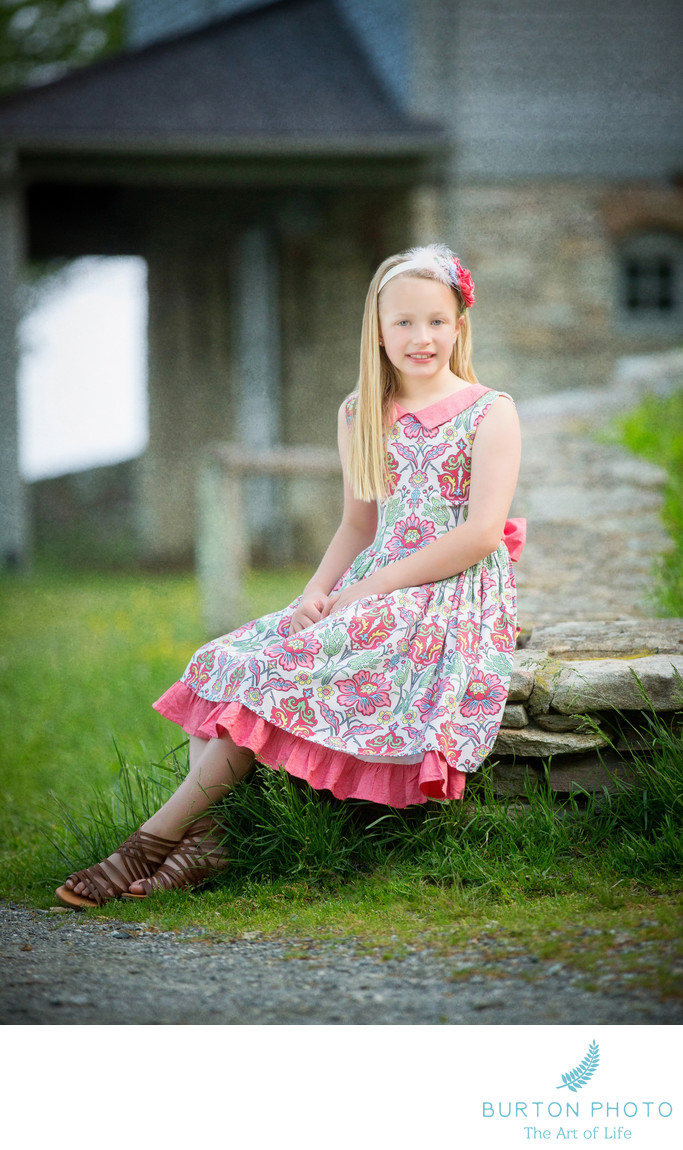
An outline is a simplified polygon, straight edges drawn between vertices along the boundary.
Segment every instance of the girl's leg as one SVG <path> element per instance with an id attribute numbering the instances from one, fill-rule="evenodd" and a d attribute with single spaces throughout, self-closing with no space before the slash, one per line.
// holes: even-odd
<path id="1" fill-rule="evenodd" d="M 181 840 L 185 834 L 188 824 L 206 811 L 210 805 L 222 798 L 253 767 L 254 753 L 247 748 L 237 748 L 231 737 L 227 735 L 218 739 L 203 740 L 190 736 L 190 772 L 167 802 L 142 825 L 142 829 L 163 838 Z M 120 856 L 115 852 L 101 864 L 107 874 L 107 862 L 111 862 L 117 867 L 121 862 Z M 77 894 L 88 895 L 82 883 L 72 885 L 68 879 L 65 885 Z M 132 883 L 130 890 L 136 892 Z"/>
<path id="2" fill-rule="evenodd" d="M 193 735 L 189 735 L 189 765 L 191 770 L 196 766 L 199 758 L 211 741 L 209 738 L 204 739 Z"/>
<path id="3" fill-rule="evenodd" d="M 227 737 L 208 740 L 207 745 L 191 747 L 191 762 L 194 757 L 194 763 L 188 775 L 164 806 L 143 825 L 143 829 L 164 838 L 176 838 L 179 826 L 181 838 L 189 824 L 197 819 L 212 805 L 223 797 L 253 767 L 254 755 L 248 748 L 237 748 L 231 738 Z M 144 882 L 139 881 L 131 884 L 129 889 L 132 894 L 146 894 Z M 166 865 L 174 870 L 179 870 L 173 858 L 167 860 Z"/>
<path id="4" fill-rule="evenodd" d="M 188 775 L 164 805 L 141 826 L 143 830 L 164 838 L 182 838 L 189 824 L 200 816 L 214 803 L 220 800 L 253 767 L 254 753 L 247 748 L 237 747 L 232 739 L 227 735 L 220 738 L 207 740 L 203 747 L 195 747 Z"/>

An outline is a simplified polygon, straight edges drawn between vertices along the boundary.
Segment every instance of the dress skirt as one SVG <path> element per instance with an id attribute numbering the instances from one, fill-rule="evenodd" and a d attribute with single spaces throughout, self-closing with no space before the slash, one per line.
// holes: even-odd
<path id="1" fill-rule="evenodd" d="M 388 766 L 386 760 L 374 763 L 312 742 L 288 732 L 256 714 L 239 702 L 216 704 L 201 698 L 179 680 L 153 705 L 157 711 L 182 727 L 186 733 L 205 739 L 229 734 L 237 746 L 251 749 L 259 763 L 277 769 L 282 768 L 292 775 L 305 780 L 316 789 L 327 789 L 338 799 L 357 798 L 397 808 L 425 802 L 429 799 L 460 799 L 465 788 L 466 774 L 456 768 L 449 768 L 444 756 L 438 751 L 427 752 L 418 763 Z"/>

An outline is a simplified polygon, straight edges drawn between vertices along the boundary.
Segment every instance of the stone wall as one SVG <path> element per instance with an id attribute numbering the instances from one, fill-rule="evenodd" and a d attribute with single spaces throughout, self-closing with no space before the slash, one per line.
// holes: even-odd
<path id="1" fill-rule="evenodd" d="M 515 655 L 514 668 L 504 718 L 491 757 L 491 775 L 495 791 L 501 795 L 521 795 L 544 780 L 547 763 L 549 787 L 558 794 L 567 794 L 582 788 L 588 791 L 614 790 L 617 778 L 628 784 L 634 777 L 629 765 L 635 755 L 647 757 L 654 747 L 649 719 L 657 715 L 678 729 L 683 725 L 683 619 L 624 619 L 614 622 L 571 622 L 535 627 Z"/>
<path id="2" fill-rule="evenodd" d="M 464 183 L 456 192 L 458 242 L 465 263 L 473 269 L 478 300 L 471 316 L 475 370 L 482 383 L 511 392 L 516 399 L 544 395 L 559 388 L 600 387 L 608 381 L 618 356 L 666 350 L 681 339 L 680 317 L 672 316 L 668 329 L 655 321 L 630 328 L 620 306 L 619 263 L 619 236 L 615 230 L 614 203 L 629 190 L 602 180 L 576 179 L 563 181 L 524 180 L 496 183 Z M 680 229 L 682 216 L 680 193 L 668 192 L 668 227 Z M 654 226 L 645 208 L 630 217 L 630 228 Z M 649 206 L 655 192 L 640 192 Z"/>

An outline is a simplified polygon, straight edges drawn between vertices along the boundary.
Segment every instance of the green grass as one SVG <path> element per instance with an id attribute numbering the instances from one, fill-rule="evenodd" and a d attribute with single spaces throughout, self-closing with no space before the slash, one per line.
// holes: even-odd
<path id="1" fill-rule="evenodd" d="M 655 562 L 655 592 L 657 613 L 663 616 L 683 617 L 683 390 L 664 398 L 647 396 L 637 408 L 616 420 L 610 438 L 615 439 L 634 452 L 666 469 L 668 475 L 663 512 L 663 523 L 673 542 L 673 548 Z"/>
<path id="2" fill-rule="evenodd" d="M 668 994 L 678 992 L 670 955 L 680 918 L 683 805 L 683 757 L 680 734 L 654 714 L 650 716 L 655 761 L 641 764 L 639 784 L 629 791 L 574 797 L 558 811 L 545 787 L 531 794 L 524 809 L 510 810 L 491 791 L 486 767 L 468 783 L 465 803 L 436 803 L 397 811 L 356 800 L 344 802 L 261 765 L 221 805 L 221 819 L 233 862 L 212 886 L 198 891 L 157 893 L 143 902 L 114 902 L 84 915 L 147 922 L 153 930 L 198 926 L 207 942 L 252 931 L 297 939 L 350 937 L 390 958 L 416 943 L 446 950 L 473 943 L 487 951 L 488 924 L 495 923 L 496 946 L 532 948 L 539 956 L 579 962 L 588 977 L 606 961 Z M 52 906 L 54 889 L 68 873 L 109 854 L 173 789 L 187 767 L 183 734 L 152 711 L 150 703 L 181 673 L 193 650 L 204 641 L 194 581 L 185 577 L 50 575 L 3 582 L 2 781 L 0 895 L 37 907 Z M 249 586 L 254 616 L 291 601 L 305 582 L 307 572 L 252 575 Z M 625 931 L 638 938 L 638 947 L 619 947 L 614 939 Z"/>
<path id="3" fill-rule="evenodd" d="M 78 806 L 90 798 L 93 785 L 111 789 L 120 769 L 116 743 L 132 763 L 147 764 L 161 759 L 183 733 L 152 710 L 152 702 L 181 674 L 194 650 L 209 638 L 202 627 L 197 589 L 192 576 L 144 576 L 40 571 L 31 576 L 1 579 L 0 586 L 0 731 L 2 735 L 0 774 L 3 802 L 0 806 L 0 841 L 13 851 L 30 853 L 43 842 L 42 827 L 56 815 L 47 793 L 52 790 L 64 803 Z M 254 617 L 293 600 L 311 573 L 294 571 L 271 575 L 255 572 L 248 580 L 249 603 Z"/>

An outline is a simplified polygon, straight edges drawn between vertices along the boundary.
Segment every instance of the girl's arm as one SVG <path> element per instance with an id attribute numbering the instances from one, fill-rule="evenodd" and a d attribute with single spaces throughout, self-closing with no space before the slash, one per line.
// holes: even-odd
<path id="1" fill-rule="evenodd" d="M 342 466 L 344 486 L 344 509 L 341 523 L 332 539 L 316 572 L 304 589 L 301 603 L 292 616 L 290 633 L 295 633 L 321 618 L 331 590 L 359 553 L 371 544 L 375 537 L 377 528 L 377 506 L 375 501 L 369 502 L 356 499 L 347 477 L 347 462 L 350 433 L 348 428 L 344 401 L 338 411 L 338 446 Z"/>
<path id="2" fill-rule="evenodd" d="M 416 586 L 449 578 L 477 563 L 497 548 L 503 536 L 504 527 L 516 486 L 521 456 L 521 434 L 516 409 L 510 401 L 502 397 L 493 403 L 478 426 L 472 448 L 471 473 L 467 520 L 409 557 L 389 563 L 352 587 L 332 597 L 322 615 L 341 610 L 349 603 L 366 596 L 385 594 L 404 587 Z"/>

